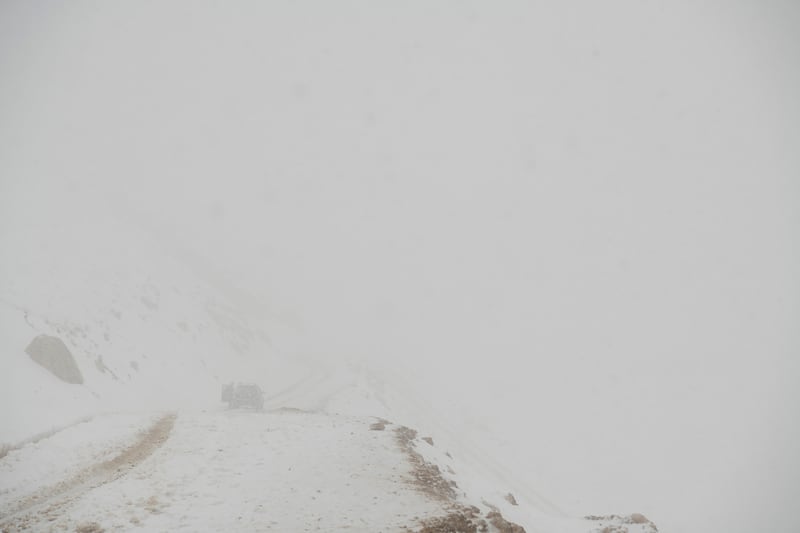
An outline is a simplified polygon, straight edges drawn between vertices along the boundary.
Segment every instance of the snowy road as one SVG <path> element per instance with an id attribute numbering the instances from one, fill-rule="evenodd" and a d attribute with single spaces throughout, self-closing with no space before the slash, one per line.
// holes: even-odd
<path id="1" fill-rule="evenodd" d="M 86 432 L 87 428 L 106 430 L 101 435 L 109 436 L 108 429 L 138 427 L 124 424 L 126 417 L 109 417 L 98 423 L 90 423 L 76 431 L 68 432 L 49 443 L 29 449 L 14 455 L 3 463 L 3 468 L 9 475 L 4 477 L 4 485 L 10 485 L 2 494 L 3 512 L 3 529 L 25 528 L 36 522 L 54 522 L 74 500 L 96 488 L 121 478 L 145 460 L 165 442 L 169 435 L 175 420 L 175 414 L 167 414 L 159 417 L 129 443 L 124 441 L 100 450 L 85 466 L 74 468 L 81 451 L 93 440 Z M 68 440 L 71 434 L 83 438 L 83 442 L 72 440 L 66 449 L 58 444 L 66 436 Z M 61 473 L 51 471 L 47 467 L 36 470 L 35 466 L 48 464 L 47 458 L 50 465 L 60 467 Z M 22 474 L 22 484 L 15 484 L 15 474 Z M 117 437 L 116 432 L 111 432 L 112 441 Z M 122 418 L 123 425 L 118 424 L 118 418 Z M 104 441 L 102 436 L 97 440 Z"/>
<path id="2" fill-rule="evenodd" d="M 59 479 L 25 480 L 26 486 L 37 490 L 2 500 L 3 530 L 85 531 L 145 529 L 157 531 L 241 530 L 246 531 L 400 531 L 418 526 L 420 518 L 442 514 L 441 503 L 431 500 L 409 483 L 411 468 L 392 431 L 369 430 L 373 420 L 294 411 L 256 412 L 247 411 L 183 414 L 176 418 L 164 417 L 137 436 L 116 456 L 89 466 L 73 456 L 72 471 L 58 472 Z M 15 471 L 30 471 L 34 465 L 62 450 L 58 438 L 29 450 L 11 452 L 2 465 Z M 74 427 L 72 441 L 80 445 L 80 437 L 96 434 L 103 420 Z"/>
<path id="3" fill-rule="evenodd" d="M 517 533 L 527 531 L 558 533 L 656 533 L 657 527 L 640 515 L 596 517 L 589 520 L 558 515 L 538 502 L 515 501 L 502 473 L 473 453 L 449 450 L 423 433 L 362 413 L 384 414 L 386 401 L 361 379 L 345 371 L 313 373 L 266 400 L 268 411 L 214 409 L 173 413 L 122 413 L 99 415 L 13 450 L 0 460 L 0 531 L 67 531 L 94 533 L 105 531 L 264 531 L 447 532 L 451 531 Z M 492 482 L 484 474 L 488 470 L 499 482 Z"/>

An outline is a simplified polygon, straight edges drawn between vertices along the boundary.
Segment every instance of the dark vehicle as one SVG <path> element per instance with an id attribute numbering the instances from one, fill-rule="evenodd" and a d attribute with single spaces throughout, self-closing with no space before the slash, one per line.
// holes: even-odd
<path id="1" fill-rule="evenodd" d="M 259 411 L 264 409 L 264 397 L 263 392 L 258 385 L 250 383 L 231 383 L 223 386 L 221 398 L 223 402 L 228 402 L 229 408 L 250 407 Z"/>

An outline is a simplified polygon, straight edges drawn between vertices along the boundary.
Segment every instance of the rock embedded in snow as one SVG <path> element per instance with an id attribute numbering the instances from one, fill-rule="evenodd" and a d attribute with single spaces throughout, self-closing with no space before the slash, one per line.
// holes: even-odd
<path id="1" fill-rule="evenodd" d="M 591 530 L 591 533 L 658 533 L 658 526 L 643 515 L 639 513 L 635 513 L 625 516 L 615 515 L 599 516 L 591 515 L 584 517 L 588 520 L 597 521 L 598 527 Z"/>
<path id="2" fill-rule="evenodd" d="M 79 368 L 74 358 L 68 348 L 60 338 L 42 334 L 33 339 L 25 351 L 34 361 L 48 370 L 57 377 L 66 383 L 75 384 L 82 384 L 84 380 Z"/>

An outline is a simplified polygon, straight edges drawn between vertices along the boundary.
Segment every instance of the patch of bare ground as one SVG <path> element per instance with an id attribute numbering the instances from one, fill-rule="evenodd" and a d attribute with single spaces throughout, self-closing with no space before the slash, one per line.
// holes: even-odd
<path id="1" fill-rule="evenodd" d="M 524 528 L 516 524 L 506 520 L 499 511 L 492 511 L 486 514 L 490 524 L 496 528 L 499 533 L 526 533 Z"/>
<path id="2" fill-rule="evenodd" d="M 600 528 L 593 530 L 599 533 L 628 533 L 629 529 L 625 525 L 642 525 L 651 533 L 658 533 L 657 525 L 640 513 L 635 513 L 625 516 L 611 514 L 603 516 L 593 515 L 586 516 L 585 519 L 595 521 L 597 521 Z M 604 522 L 612 522 L 609 524 L 604 524 Z"/>
<path id="3" fill-rule="evenodd" d="M 96 522 L 91 522 L 89 523 L 82 524 L 76 527 L 75 533 L 104 533 L 105 530 Z"/>
<path id="4" fill-rule="evenodd" d="M 511 505 L 518 506 L 518 503 L 512 493 L 507 493 L 504 497 Z"/>
<path id="5" fill-rule="evenodd" d="M 480 519 L 476 522 L 463 513 L 457 512 L 453 512 L 444 517 L 437 517 L 423 521 L 423 526 L 419 533 L 475 533 L 488 531 L 485 520 Z"/>
<path id="6" fill-rule="evenodd" d="M 490 506 L 491 510 L 483 519 L 479 508 L 475 506 L 467 506 L 457 501 L 456 485 L 454 481 L 446 479 L 437 465 L 427 462 L 415 448 L 416 431 L 402 425 L 395 430 L 397 443 L 406 454 L 411 465 L 413 478 L 411 482 L 416 488 L 431 498 L 444 504 L 447 515 L 428 519 L 421 521 L 422 529 L 417 533 L 483 533 L 489 531 L 489 523 L 501 533 L 525 533 L 525 529 L 519 525 L 506 521 L 495 507 Z"/>
<path id="7" fill-rule="evenodd" d="M 389 421 L 381 418 L 378 418 L 378 420 L 370 425 L 370 430 L 377 431 L 383 431 L 387 425 L 392 424 Z"/>
<path id="8" fill-rule="evenodd" d="M 150 496 L 147 500 L 139 504 L 143 507 L 151 514 L 160 514 L 163 510 L 165 506 L 162 502 L 160 502 L 156 496 Z"/>
<path id="9" fill-rule="evenodd" d="M 175 422 L 176 415 L 170 414 L 160 418 L 151 426 L 139 435 L 136 441 L 112 459 L 88 467 L 78 472 L 72 477 L 41 490 L 19 501 L 16 507 L 8 512 L 0 524 L 0 528 L 3 532 L 34 528 L 38 520 L 53 521 L 58 519 L 64 506 L 91 489 L 113 481 L 121 477 L 149 456 L 166 441 Z M 88 532 L 102 531 L 89 529 Z"/>
<path id="10" fill-rule="evenodd" d="M 456 500 L 456 493 L 454 489 L 456 485 L 454 481 L 449 481 L 444 478 L 438 466 L 428 462 L 415 449 L 414 440 L 418 434 L 415 430 L 403 426 L 396 428 L 396 439 L 399 446 L 406 454 L 412 467 L 413 484 L 421 491 L 437 501 L 447 502 Z"/>

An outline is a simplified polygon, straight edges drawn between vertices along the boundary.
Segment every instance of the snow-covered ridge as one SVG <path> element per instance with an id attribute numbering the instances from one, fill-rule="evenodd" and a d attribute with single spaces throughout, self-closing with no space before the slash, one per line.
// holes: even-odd
<path id="1" fill-rule="evenodd" d="M 0 443 L 14 444 L 98 412 L 132 409 L 208 405 L 216 401 L 220 382 L 244 376 L 259 375 L 267 387 L 297 376 L 302 364 L 277 354 L 263 324 L 249 318 L 226 293 L 171 251 L 169 246 L 103 205 L 90 207 L 102 213 L 73 212 L 72 205 L 93 206 L 68 194 L 62 196 L 42 195 L 32 203 L 49 215 L 41 218 L 38 212 L 0 214 L 0 239 L 0 251 L 5 260 L 0 268 L 0 395 L 8 410 L 0 427 Z M 65 343 L 85 380 L 82 385 L 65 384 L 26 355 L 26 348 L 38 335 L 54 336 Z M 52 220 L 63 221 L 56 227 Z"/>
<path id="2" fill-rule="evenodd" d="M 144 524 L 156 528 L 230 526 L 231 515 L 211 516 L 196 511 L 225 504 L 250 520 L 239 529 L 248 531 L 268 524 L 284 531 L 305 527 L 324 516 L 357 530 L 374 531 L 376 527 L 406 528 L 433 533 L 459 523 L 471 531 L 526 531 L 652 533 L 655 527 L 634 517 L 610 516 L 589 520 L 564 516 L 534 491 L 521 490 L 486 457 L 498 450 L 476 450 L 465 443 L 448 449 L 464 437 L 415 402 L 404 384 L 358 365 L 316 363 L 313 369 L 302 359 L 284 356 L 273 344 L 270 326 L 243 312 L 235 297 L 170 247 L 170 241 L 99 206 L 91 207 L 103 213 L 73 213 L 68 195 L 44 195 L 29 203 L 48 212 L 48 218 L 32 213 L 0 213 L 0 245 L 3 257 L 12 258 L 0 267 L 0 392 L 4 409 L 0 438 L 8 455 L 0 460 L 8 476 L 2 494 L 7 509 L 17 509 L 21 500 L 49 486 L 91 469 L 91 462 L 109 463 L 164 408 L 179 412 L 171 439 L 127 476 L 98 478 L 74 498 L 74 491 L 56 495 L 66 511 L 49 516 L 75 527 L 95 523 L 124 529 Z M 32 340 L 42 334 L 62 340 L 82 375 L 82 383 L 65 383 L 25 353 Z M 267 416 L 246 412 L 222 412 L 219 401 L 220 384 L 245 378 L 259 383 L 267 393 Z M 152 481 L 129 513 L 97 514 L 95 500 L 114 511 L 119 505 L 120 486 L 137 494 Z M 327 491 L 347 482 L 354 469 L 364 474 L 358 498 L 337 499 Z M 278 514 L 247 496 L 264 489 L 286 507 Z M 222 469 L 196 479 L 188 474 L 197 465 L 218 461 Z M 373 499 L 392 500 L 397 489 L 413 504 L 375 507 Z M 314 453 L 317 470 L 294 467 Z M 261 472 L 262 476 L 237 483 L 238 472 Z M 326 443 L 339 443 L 338 454 L 331 456 Z M 218 484 L 229 488 L 222 499 L 214 492 Z M 321 483 L 318 493 L 304 490 L 314 483 Z M 316 480 L 321 471 L 329 478 Z"/>

